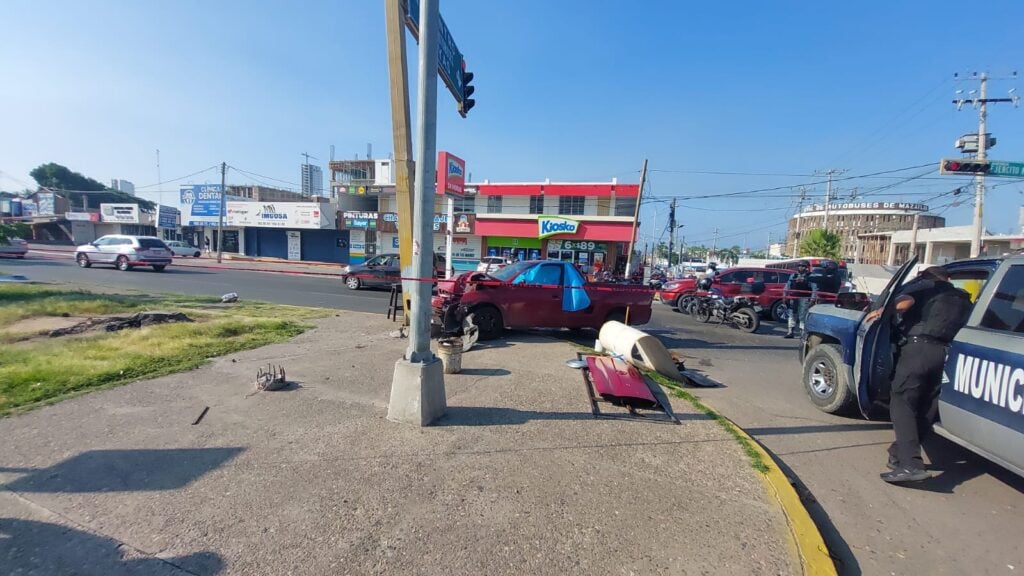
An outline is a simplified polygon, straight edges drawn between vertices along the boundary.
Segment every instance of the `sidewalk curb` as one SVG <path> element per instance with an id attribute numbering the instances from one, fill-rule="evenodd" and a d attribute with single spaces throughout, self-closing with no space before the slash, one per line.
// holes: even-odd
<path id="1" fill-rule="evenodd" d="M 670 384 L 662 383 L 655 377 L 655 382 L 677 393 L 672 395 L 690 403 L 700 410 L 709 411 L 732 427 L 734 435 L 743 439 L 743 448 L 755 452 L 762 462 L 770 462 L 771 466 L 765 466 L 766 470 L 754 466 L 768 493 L 775 499 L 785 516 L 792 545 L 801 564 L 802 572 L 805 576 L 837 576 L 837 570 L 819 529 L 811 517 L 792 484 L 783 472 L 775 458 L 756 440 L 741 427 L 705 401 L 694 396 L 692 392 L 675 383 Z"/>
<path id="2" fill-rule="evenodd" d="M 770 494 L 774 496 L 786 518 L 795 547 L 803 569 L 803 574 L 810 576 L 837 576 L 837 570 L 822 536 L 796 491 L 775 460 L 759 443 L 731 420 L 722 416 L 731 422 L 739 434 L 746 438 L 763 459 L 772 463 L 767 472 L 761 473 L 761 478 Z M 717 409 L 708 406 L 720 414 Z"/>
<path id="3" fill-rule="evenodd" d="M 342 278 L 341 274 L 307 271 L 281 270 L 277 270 L 262 268 L 240 267 L 226 266 L 214 264 L 192 263 L 190 262 L 199 262 L 199 259 L 190 259 L 187 264 L 180 261 L 175 261 L 171 264 L 182 268 L 193 268 L 266 273 L 315 276 L 317 277 Z M 41 256 L 45 259 L 73 259 L 74 255 L 70 252 L 56 251 L 30 250 L 30 252 Z"/>

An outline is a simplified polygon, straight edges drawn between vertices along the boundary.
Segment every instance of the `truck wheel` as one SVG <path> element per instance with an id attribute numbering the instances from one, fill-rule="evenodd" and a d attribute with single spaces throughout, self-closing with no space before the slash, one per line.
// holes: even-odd
<path id="1" fill-rule="evenodd" d="M 473 310 L 474 322 L 477 326 L 479 330 L 479 339 L 484 340 L 489 340 L 499 338 L 504 330 L 504 323 L 500 311 L 492 306 L 485 306 L 480 308 Z"/>
<path id="2" fill-rule="evenodd" d="M 835 414 L 849 413 L 853 410 L 856 399 L 850 388 L 840 346 L 833 344 L 819 344 L 810 350 L 803 363 L 803 382 L 809 398 L 815 406 L 826 413 Z"/>
<path id="3" fill-rule="evenodd" d="M 687 313 L 688 297 L 685 295 L 680 295 L 676 300 L 673 306 L 677 312 L 683 313 Z"/>

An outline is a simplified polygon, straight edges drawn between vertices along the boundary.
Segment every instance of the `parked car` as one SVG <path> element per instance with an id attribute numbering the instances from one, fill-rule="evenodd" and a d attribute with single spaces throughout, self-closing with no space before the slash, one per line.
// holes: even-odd
<path id="1" fill-rule="evenodd" d="M 172 252 L 163 241 L 156 237 L 123 235 L 106 235 L 94 241 L 76 248 L 75 258 L 80 267 L 87 268 L 95 264 L 110 264 L 122 271 L 127 271 L 136 266 L 151 266 L 156 272 L 162 272 L 172 261 Z"/>
<path id="2" fill-rule="evenodd" d="M 401 266 L 399 254 L 382 254 L 373 257 L 361 264 L 342 266 L 342 278 L 348 288 L 354 290 L 364 287 L 389 287 L 401 283 Z M 445 257 L 434 252 L 433 261 L 434 278 L 445 277 Z"/>
<path id="3" fill-rule="evenodd" d="M 484 256 L 480 261 L 477 267 L 477 272 L 490 273 L 500 269 L 510 263 L 508 259 L 500 256 Z"/>
<path id="4" fill-rule="evenodd" d="M 1024 344 L 1024 256 L 958 261 L 944 265 L 952 283 L 970 294 L 974 305 L 970 318 L 950 344 L 942 378 L 935 432 L 1024 477 Z M 833 413 L 858 411 L 867 418 L 887 412 L 893 356 L 891 337 L 892 324 L 887 315 L 870 324 L 863 323 L 866 308 L 858 303 L 857 293 L 839 294 L 835 304 L 820 304 L 812 308 L 807 317 L 801 356 L 803 367 L 803 384 L 810 400 L 822 411 Z M 902 266 L 870 308 L 884 308 L 898 295 L 896 290 L 916 264 L 916 256 Z"/>
<path id="5" fill-rule="evenodd" d="M 189 256 L 197 258 L 201 256 L 201 252 L 199 249 L 181 241 L 165 241 L 166 246 L 171 250 L 174 256 Z"/>
<path id="6" fill-rule="evenodd" d="M 764 292 L 757 296 L 757 301 L 766 316 L 776 321 L 784 321 L 789 314 L 784 295 L 785 284 L 795 271 L 765 268 L 742 267 L 744 268 L 732 268 L 724 271 L 713 279 L 712 287 L 721 291 L 722 295 L 733 297 L 741 294 L 743 285 L 755 282 L 763 282 L 765 286 Z M 694 278 L 667 281 L 658 293 L 662 303 L 679 309 L 680 300 L 696 292 L 698 280 Z"/>
<path id="7" fill-rule="evenodd" d="M 12 256 L 18 258 L 23 259 L 27 253 L 28 249 L 28 242 L 19 238 L 10 238 L 5 241 L 0 241 L 0 255 L 7 256 Z"/>
<path id="8" fill-rule="evenodd" d="M 545 260 L 515 262 L 491 273 L 467 272 L 453 279 L 438 282 L 437 295 L 432 298 L 433 322 L 441 325 L 444 332 L 455 333 L 462 327 L 464 318 L 471 313 L 483 339 L 497 338 L 505 328 L 599 328 L 608 320 L 625 321 L 627 308 L 631 325 L 645 324 L 650 320 L 652 295 L 649 291 L 633 289 L 610 283 L 591 283 L 569 262 Z"/>

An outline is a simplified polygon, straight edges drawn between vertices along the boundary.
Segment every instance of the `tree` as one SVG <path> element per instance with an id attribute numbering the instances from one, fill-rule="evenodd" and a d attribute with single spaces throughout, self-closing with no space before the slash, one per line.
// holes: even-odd
<path id="1" fill-rule="evenodd" d="M 138 198 L 129 194 L 108 188 L 101 183 L 80 173 L 73 171 L 62 165 L 50 162 L 39 166 L 31 171 L 30 175 L 40 187 L 50 188 L 66 196 L 73 206 L 82 206 L 84 197 L 89 206 L 97 207 L 102 203 L 127 203 L 138 204 L 141 209 L 152 211 L 157 206 L 152 202 Z"/>
<path id="2" fill-rule="evenodd" d="M 800 253 L 804 255 L 822 257 L 837 260 L 841 260 L 841 237 L 824 229 L 815 229 L 806 233 L 800 243 Z"/>
<path id="3" fill-rule="evenodd" d="M 21 238 L 26 239 L 30 237 L 31 233 L 30 227 L 22 223 L 9 223 L 11 224 L 0 223 L 0 243 L 6 242 L 9 238 Z"/>
<path id="4" fill-rule="evenodd" d="M 734 246 L 732 247 L 719 249 L 716 256 L 723 264 L 733 264 L 737 263 L 740 257 L 740 250 L 738 246 Z"/>

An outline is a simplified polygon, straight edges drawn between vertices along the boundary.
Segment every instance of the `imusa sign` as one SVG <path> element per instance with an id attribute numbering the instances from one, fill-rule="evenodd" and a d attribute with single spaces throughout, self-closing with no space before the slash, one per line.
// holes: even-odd
<path id="1" fill-rule="evenodd" d="M 437 172 L 437 193 L 463 197 L 465 193 L 465 161 L 448 152 L 441 151 L 438 153 Z"/>
<path id="2" fill-rule="evenodd" d="M 538 216 L 538 238 L 541 239 L 560 234 L 575 234 L 579 228 L 579 222 L 568 218 L 552 216 Z"/>

